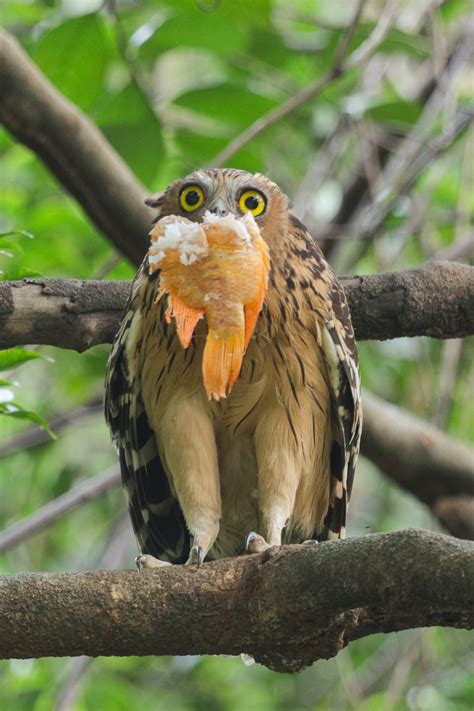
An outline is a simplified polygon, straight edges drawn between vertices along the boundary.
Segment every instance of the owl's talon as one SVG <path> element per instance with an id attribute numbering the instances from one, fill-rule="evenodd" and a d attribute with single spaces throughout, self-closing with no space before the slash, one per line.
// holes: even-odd
<path id="1" fill-rule="evenodd" d="M 149 569 L 159 568 L 172 565 L 167 561 L 163 561 L 152 556 L 147 554 L 141 554 L 135 557 L 135 564 L 139 572 Z"/>
<path id="2" fill-rule="evenodd" d="M 205 555 L 204 550 L 201 546 L 193 546 L 190 551 L 190 553 L 186 565 L 197 565 L 199 568 L 204 562 Z"/>
<path id="3" fill-rule="evenodd" d="M 250 554 L 257 553 L 261 553 L 271 547 L 270 546 L 263 537 L 255 532 L 250 532 L 247 536 L 245 546 L 245 551 Z"/>
<path id="4" fill-rule="evenodd" d="M 301 545 L 315 545 L 319 544 L 319 541 L 314 539 L 307 539 L 302 542 Z"/>

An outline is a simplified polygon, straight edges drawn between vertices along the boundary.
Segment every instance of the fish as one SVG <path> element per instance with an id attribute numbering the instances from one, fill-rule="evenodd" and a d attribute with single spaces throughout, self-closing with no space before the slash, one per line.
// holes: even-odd
<path id="1" fill-rule="evenodd" d="M 169 215 L 159 220 L 150 233 L 151 243 L 148 253 L 148 267 L 150 275 L 160 269 L 160 286 L 156 299 L 157 303 L 166 296 L 167 302 L 165 318 L 168 324 L 175 319 L 178 338 L 183 348 L 188 348 L 198 321 L 204 317 L 208 327 L 202 362 L 203 382 L 208 398 L 218 400 L 229 395 L 240 373 L 244 356 L 255 328 L 266 294 L 270 269 L 270 253 L 252 214 L 248 212 L 241 217 L 230 214 L 221 217 L 206 211 L 201 222 L 193 222 L 184 217 Z"/>

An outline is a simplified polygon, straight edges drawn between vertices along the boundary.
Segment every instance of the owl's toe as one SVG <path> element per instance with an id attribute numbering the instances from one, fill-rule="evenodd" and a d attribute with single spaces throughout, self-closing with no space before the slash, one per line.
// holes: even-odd
<path id="1" fill-rule="evenodd" d="M 143 570 L 159 568 L 172 565 L 167 561 L 163 561 L 152 556 L 147 554 L 138 555 L 135 559 L 135 564 L 139 572 L 142 572 Z"/>
<path id="2" fill-rule="evenodd" d="M 250 532 L 247 536 L 245 545 L 245 549 L 246 553 L 261 553 L 271 547 L 270 546 L 263 537 L 255 532 Z"/>
<path id="3" fill-rule="evenodd" d="M 203 563 L 205 558 L 205 554 L 204 549 L 200 546 L 196 545 L 191 548 L 189 556 L 187 562 L 186 560 L 186 565 L 197 565 L 199 568 Z"/>

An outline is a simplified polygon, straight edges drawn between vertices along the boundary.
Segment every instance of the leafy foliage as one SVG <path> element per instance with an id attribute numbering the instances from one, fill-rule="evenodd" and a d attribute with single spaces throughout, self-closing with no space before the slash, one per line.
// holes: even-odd
<path id="1" fill-rule="evenodd" d="M 172 179 L 207 164 L 239 132 L 330 69 L 348 21 L 348 3 L 300 0 L 223 1 L 167 0 L 72 2 L 68 0 L 2 1 L 2 19 L 57 88 L 88 114 L 151 192 L 162 190 Z M 380 158 L 371 153 L 374 143 L 396 158 L 399 138 L 424 152 L 449 124 L 453 105 L 467 100 L 471 85 L 461 69 L 447 101 L 427 116 L 422 91 L 428 76 L 443 65 L 442 44 L 453 47 L 463 30 L 470 3 L 458 0 L 430 4 L 408 0 L 369 65 L 347 74 L 239 151 L 231 160 L 233 166 L 266 173 L 294 198 L 297 211 L 318 236 L 326 232 L 353 177 L 364 173 L 374 185 L 381 170 Z M 335 660 L 320 663 L 295 677 L 283 677 L 257 666 L 246 668 L 239 659 L 93 659 L 69 707 L 75 710 L 100 709 L 211 709 L 220 710 L 378 709 L 466 711 L 474 706 L 474 688 L 467 671 L 473 657 L 466 634 L 447 630 L 422 630 L 389 637 L 372 637 L 353 644 Z M 33 352 L 18 348 L 0 353 L 0 369 L 7 370 L 32 360 L 15 371 L 16 386 L 8 374 L 0 383 L 1 441 L 7 443 L 26 433 L 25 418 L 47 429 L 46 420 L 59 419 L 57 442 L 46 438 L 30 450 L 21 445 L 2 456 L 0 518 L 2 529 L 33 512 L 80 481 L 116 462 L 99 408 L 108 348 L 98 347 L 82 355 L 45 348 Z M 0 278 L 16 279 L 37 274 L 81 278 L 131 278 L 134 271 L 114 250 L 31 152 L 0 130 Z M 444 153 L 438 154 L 401 195 L 397 183 L 385 187 L 397 195 L 377 239 L 364 242 L 340 225 L 326 245 L 336 267 L 363 273 L 416 266 L 468 235 L 474 206 L 472 133 L 465 132 Z M 120 492 L 113 490 L 0 557 L 0 571 L 87 569 L 93 567 L 131 567 L 134 553 L 131 533 L 117 527 L 117 513 L 126 513 Z M 364 386 L 430 420 L 438 413 L 446 345 L 427 339 L 360 345 Z M 422 505 L 383 479 L 370 462 L 360 462 L 351 513 L 351 535 L 415 525 L 437 527 L 431 515 Z M 58 697 L 73 677 L 77 661 L 47 660 L 1 663 L 2 709 L 58 709 Z M 444 420 L 448 431 L 466 440 L 473 437 L 473 423 L 469 413 L 473 377 L 467 345 L 457 364 L 457 380 Z M 382 2 L 369 3 L 351 44 L 351 52 L 367 38 L 377 22 Z M 104 556 L 112 536 L 122 542 L 122 553 L 110 564 Z M 377 189 L 366 207 L 372 210 L 388 193 Z M 26 409 L 16 405 L 15 388 Z M 414 131 L 424 121 L 425 133 Z M 38 356 L 54 357 L 53 364 Z"/>

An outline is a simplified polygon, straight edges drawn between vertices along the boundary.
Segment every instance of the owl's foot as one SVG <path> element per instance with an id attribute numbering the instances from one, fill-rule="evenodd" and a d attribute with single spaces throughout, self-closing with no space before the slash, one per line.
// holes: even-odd
<path id="1" fill-rule="evenodd" d="M 245 549 L 246 553 L 261 553 L 271 547 L 263 537 L 255 532 L 250 532 L 246 538 Z"/>
<path id="2" fill-rule="evenodd" d="M 309 540 L 305 540 L 300 544 L 303 545 L 315 545 L 319 544 L 319 541 L 314 539 L 307 539 Z"/>
<path id="3" fill-rule="evenodd" d="M 143 554 L 139 555 L 135 558 L 135 564 L 139 572 L 149 569 L 159 568 L 172 565 L 169 561 L 163 561 L 152 556 L 147 554 Z"/>
<path id="4" fill-rule="evenodd" d="M 186 565 L 197 565 L 199 568 L 203 564 L 205 557 L 205 553 L 203 547 L 196 545 L 191 548 L 189 556 L 187 562 L 186 560 Z"/>

